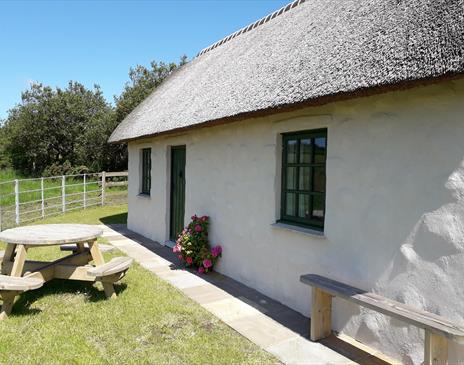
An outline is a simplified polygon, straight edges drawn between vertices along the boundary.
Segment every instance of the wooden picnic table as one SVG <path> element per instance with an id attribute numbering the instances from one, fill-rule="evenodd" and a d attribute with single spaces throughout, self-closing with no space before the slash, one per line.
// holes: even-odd
<path id="1" fill-rule="evenodd" d="M 49 224 L 13 228 L 0 232 L 0 240 L 7 244 L 1 263 L 0 288 L 0 294 L 3 300 L 2 310 L 0 314 L 0 319 L 6 318 L 11 309 L 15 296 L 21 292 L 39 287 L 44 283 L 56 278 L 61 279 L 89 281 L 101 281 L 107 298 L 116 298 L 113 283 L 122 278 L 132 262 L 131 258 L 123 257 L 115 258 L 106 264 L 96 239 L 104 232 L 95 226 L 80 224 Z M 74 243 L 76 247 L 72 254 L 50 262 L 26 260 L 27 252 L 33 248 L 65 244 Z M 92 260 L 95 266 L 89 265 Z"/>

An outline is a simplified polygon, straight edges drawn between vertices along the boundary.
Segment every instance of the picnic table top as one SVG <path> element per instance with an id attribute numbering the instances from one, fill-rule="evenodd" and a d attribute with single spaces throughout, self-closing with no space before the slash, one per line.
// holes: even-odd
<path id="1" fill-rule="evenodd" d="M 36 225 L 17 227 L 0 232 L 0 241 L 12 244 L 37 245 L 37 246 L 52 245 L 58 245 L 68 243 L 75 243 L 91 241 L 102 235 L 103 230 L 94 226 L 82 224 L 44 224 L 42 225 Z"/>

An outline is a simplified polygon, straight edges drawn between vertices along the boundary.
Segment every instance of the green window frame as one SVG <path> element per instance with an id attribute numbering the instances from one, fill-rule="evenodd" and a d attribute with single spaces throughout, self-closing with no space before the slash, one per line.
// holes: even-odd
<path id="1" fill-rule="evenodd" d="M 320 231 L 324 231 L 326 188 L 326 166 L 327 144 L 327 129 L 316 130 L 282 134 L 282 164 L 281 211 L 281 222 L 315 229 Z"/>
<path id="2" fill-rule="evenodd" d="M 145 148 L 141 150 L 141 194 L 150 195 L 151 185 L 151 148 Z"/>

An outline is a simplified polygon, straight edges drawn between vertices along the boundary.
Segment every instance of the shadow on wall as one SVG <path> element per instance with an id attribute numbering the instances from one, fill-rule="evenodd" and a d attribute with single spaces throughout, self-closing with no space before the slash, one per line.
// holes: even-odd
<path id="1" fill-rule="evenodd" d="M 433 211 L 424 213 L 400 247 L 390 266 L 376 284 L 374 291 L 380 294 L 423 310 L 440 315 L 460 325 L 464 325 L 464 288 L 462 284 L 464 276 L 464 161 L 449 177 L 445 186 L 451 193 L 455 201 L 444 205 Z M 385 337 L 403 354 L 402 363 L 407 364 L 421 364 L 423 360 L 423 350 L 424 332 L 414 327 L 374 312 L 361 309 L 362 321 L 356 331 L 356 336 L 359 340 Z M 450 342 L 450 364 L 464 364 L 464 346 Z"/>

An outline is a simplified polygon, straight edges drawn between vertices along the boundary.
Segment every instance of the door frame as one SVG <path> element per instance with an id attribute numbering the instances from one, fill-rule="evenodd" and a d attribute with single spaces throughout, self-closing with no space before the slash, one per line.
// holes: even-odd
<path id="1" fill-rule="evenodd" d="M 183 220 L 183 227 L 185 224 L 185 201 L 186 179 L 186 145 L 177 145 L 172 147 L 171 145 L 169 155 L 170 160 L 169 164 L 170 168 L 169 179 L 170 183 L 169 184 L 169 214 L 168 219 L 169 217 L 168 228 L 168 237 L 169 241 L 175 241 L 176 237 L 173 237 L 172 232 L 174 211 L 173 198 L 174 200 L 173 183 L 173 171 L 174 173 L 173 165 L 174 161 L 173 156 L 176 151 L 183 150 L 185 159 L 183 169 L 184 172 L 183 177 L 184 184 L 183 209 L 182 222 Z"/>

